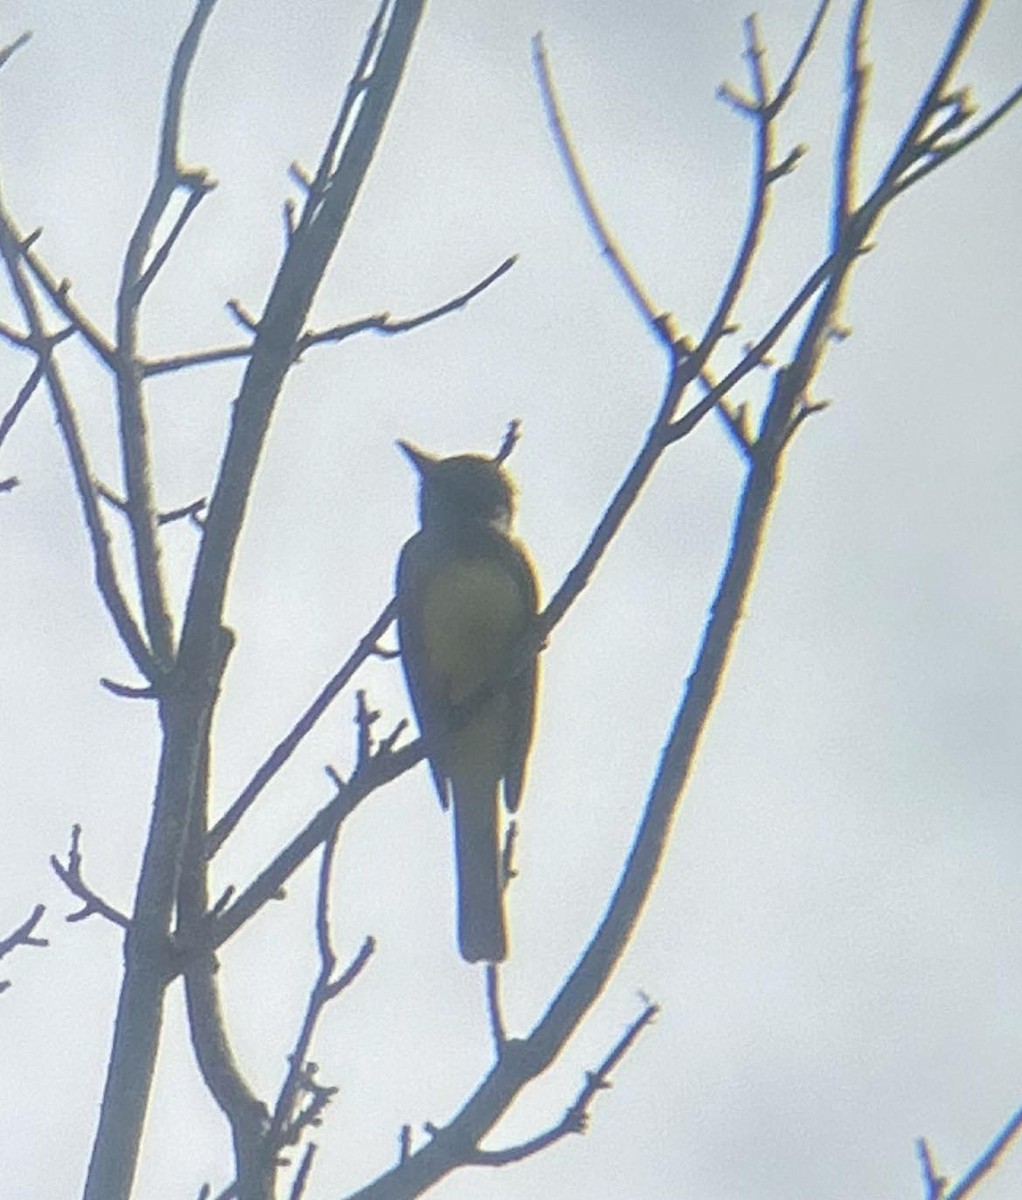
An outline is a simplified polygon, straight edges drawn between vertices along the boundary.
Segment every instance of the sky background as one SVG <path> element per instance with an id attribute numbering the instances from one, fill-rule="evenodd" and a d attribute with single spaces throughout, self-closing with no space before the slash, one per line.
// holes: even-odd
<path id="1" fill-rule="evenodd" d="M 434 1196 L 763 1200 L 922 1196 L 913 1139 L 925 1133 L 944 1172 L 956 1179 L 1022 1101 L 1022 723 L 1022 424 L 1019 420 L 1022 112 L 899 202 L 855 276 L 845 316 L 855 335 L 832 351 L 816 392 L 833 403 L 796 440 L 734 657 L 646 917 L 608 989 L 554 1069 L 528 1091 L 487 1144 L 498 1147 L 548 1127 L 650 994 L 663 1009 L 595 1104 L 590 1130 L 513 1169 L 461 1171 Z M 238 638 L 218 719 L 213 802 L 223 809 L 389 599 L 397 548 L 415 527 L 415 484 L 395 438 L 441 453 L 494 450 L 512 416 L 525 430 L 511 464 L 521 490 L 519 524 L 549 597 L 579 552 L 657 405 L 664 362 L 586 233 L 547 135 L 530 63 L 530 36 L 544 31 L 567 117 L 605 214 L 656 301 L 692 334 L 708 319 L 740 233 L 748 197 L 751 125 L 714 98 L 723 79 L 743 86 L 741 3 L 448 2 L 429 10 L 379 156 L 312 313 L 318 327 L 384 310 L 403 317 L 445 301 L 518 252 L 516 269 L 465 311 L 396 339 L 368 336 L 306 355 L 282 395 L 232 580 L 228 619 Z M 85 535 L 51 415 L 39 392 L 0 454 L 0 474 L 23 482 L 0 500 L 0 932 L 45 901 L 49 950 L 22 950 L 3 962 L 0 1195 L 79 1195 L 102 1087 L 122 958 L 116 931 L 97 920 L 65 925 L 72 904 L 46 864 L 81 822 L 87 879 L 116 905 L 130 908 L 158 748 L 153 710 L 102 691 L 100 676 L 136 682 L 93 589 Z M 544 653 L 541 719 L 523 809 L 505 996 L 510 1031 L 527 1031 L 594 928 L 623 861 L 723 563 L 742 464 L 712 419 L 669 453 L 598 573 Z M 312 1197 L 340 1197 L 394 1162 L 400 1125 L 447 1121 L 487 1067 L 491 1051 L 480 977 L 454 951 L 449 830 L 421 766 L 372 799 L 345 825 L 335 878 L 336 941 L 343 960 L 372 932 L 379 948 L 368 972 L 326 1014 L 313 1052 L 322 1080 L 341 1088 L 322 1129 Z M 222 1 L 209 26 L 184 110 L 183 158 L 218 178 L 149 299 L 141 340 L 151 356 L 237 342 L 228 298 L 258 313 L 279 260 L 288 163 L 314 164 L 372 11 L 367 3 Z M 1 42 L 32 28 L 36 37 L 0 73 L 0 188 L 22 229 L 44 226 L 39 252 L 107 330 L 125 243 L 150 184 L 164 80 L 189 4 L 11 0 L 2 7 Z M 767 243 L 739 315 L 748 337 L 763 329 L 822 256 L 847 6 L 838 3 L 781 128 L 779 148 L 809 144 L 799 171 L 779 184 Z M 274 1095 L 316 965 L 310 923 L 313 864 L 224 951 L 222 980 L 237 1051 L 258 1091 Z M 193 1066 L 174 988 L 136 1189 L 139 1197 L 188 1197 L 229 1180 L 228 1136 Z M 869 49 L 875 72 L 863 146 L 863 183 L 884 165 L 951 28 L 958 5 L 941 0 L 878 0 Z M 159 501 L 167 509 L 208 493 L 240 371 L 232 364 L 153 381 L 150 396 Z M 323 764 L 351 765 L 353 700 L 343 696 L 217 859 L 216 884 L 241 884 L 331 795 Z M 1022 5 L 995 0 L 960 76 L 987 110 L 1022 76 Z M 73 342 L 62 357 L 99 475 L 118 484 L 110 381 Z M 814 6 L 765 2 L 760 15 L 776 79 L 781 76 Z M 374 663 L 361 680 L 390 725 L 408 711 L 397 663 Z M 165 555 L 176 598 L 187 588 L 196 534 L 183 523 L 166 530 Z M 0 351 L 0 406 L 5 409 L 30 370 L 26 356 Z M 1019 1195 L 1022 1147 L 981 1194 L 988 1200 Z M 767 380 L 756 377 L 737 398 L 755 404 Z M 0 319 L 18 323 L 4 290 Z"/>

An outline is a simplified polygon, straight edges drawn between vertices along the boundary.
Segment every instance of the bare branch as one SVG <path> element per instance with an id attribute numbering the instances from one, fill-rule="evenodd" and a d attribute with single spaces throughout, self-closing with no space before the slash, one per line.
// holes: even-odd
<path id="1" fill-rule="evenodd" d="M 948 1180 L 937 1173 L 928 1143 L 924 1138 L 918 1138 L 916 1144 L 925 1190 L 924 1200 L 943 1200 Z"/>
<path id="2" fill-rule="evenodd" d="M 305 1130 L 320 1123 L 323 1110 L 336 1092 L 336 1088 L 322 1086 L 315 1082 L 316 1065 L 307 1060 L 316 1025 L 325 1007 L 358 977 L 372 955 L 375 944 L 373 938 L 367 938 L 350 966 L 338 979 L 333 979 L 337 959 L 331 943 L 329 908 L 332 869 L 340 828 L 338 823 L 325 841 L 321 858 L 316 907 L 316 935 L 320 958 L 320 970 L 309 997 L 305 1015 L 293 1050 L 289 1057 L 289 1069 L 280 1090 L 267 1133 L 268 1144 L 274 1153 L 287 1145 L 297 1144 Z"/>
<path id="3" fill-rule="evenodd" d="M 20 241 L 21 256 L 49 301 L 85 341 L 99 360 L 112 372 L 116 373 L 118 366 L 117 351 L 113 344 L 71 299 L 69 280 L 55 278 L 32 247 L 43 231 L 37 230 Z M 8 217 L 8 224 L 13 236 L 18 236 Z"/>
<path id="4" fill-rule="evenodd" d="M 904 176 L 892 191 L 895 196 L 902 193 L 984 135 L 1022 100 L 1022 85 L 1020 85 L 985 118 L 979 122 L 967 133 L 956 139 L 949 139 L 942 144 L 933 146 L 928 160 Z"/>
<path id="5" fill-rule="evenodd" d="M 22 47 L 32 38 L 32 31 L 25 31 L 12 42 L 0 48 L 0 68 Z"/>
<path id="6" fill-rule="evenodd" d="M 967 0 L 941 60 L 917 108 L 876 189 L 877 194 L 886 195 L 917 157 L 919 144 L 923 140 L 926 128 L 931 118 L 944 105 L 948 82 L 959 63 L 981 19 L 987 0 Z"/>
<path id="7" fill-rule="evenodd" d="M 81 921 L 93 915 L 99 915 L 125 930 L 131 929 L 131 921 L 127 916 L 105 901 L 85 883 L 82 874 L 82 856 L 80 850 L 81 825 L 75 824 L 72 828 L 67 865 L 63 865 L 56 855 L 51 855 L 50 862 L 53 870 L 72 894 L 83 901 L 83 908 L 65 918 L 70 923 Z"/>
<path id="8" fill-rule="evenodd" d="M 177 49 L 167 85 L 156 176 L 127 246 L 116 303 L 117 347 L 117 396 L 126 510 L 131 526 L 137 580 L 147 634 L 157 660 L 168 670 L 174 657 L 174 631 L 160 558 L 155 501 L 151 476 L 151 454 L 138 347 L 138 317 L 142 300 L 186 221 L 209 187 L 195 172 L 185 173 L 180 166 L 178 145 L 185 88 L 202 35 L 217 0 L 197 0 L 193 15 Z M 146 266 L 155 232 L 172 196 L 182 182 L 190 188 L 190 196 L 166 242 Z"/>
<path id="9" fill-rule="evenodd" d="M 215 181 L 209 180 L 202 176 L 195 184 L 191 185 L 187 200 L 165 240 L 152 256 L 148 265 L 139 278 L 137 284 L 137 291 L 139 300 L 153 283 L 160 269 L 164 266 L 175 244 L 191 216 L 202 200 L 216 185 Z"/>
<path id="10" fill-rule="evenodd" d="M 960 1182 L 944 1193 L 943 1200 L 964 1200 L 978 1189 L 979 1184 L 996 1168 L 1001 1157 L 1017 1139 L 1022 1128 L 1022 1107 L 1012 1116 L 976 1162 L 966 1173 Z"/>
<path id="11" fill-rule="evenodd" d="M 508 1039 L 503 1015 L 499 988 L 500 980 L 499 967 L 493 963 L 487 963 L 485 970 L 485 981 L 488 1013 L 492 1039 L 494 1044 L 495 1055 L 498 1059 L 502 1055 Z"/>
<path id="12" fill-rule="evenodd" d="M 756 121 L 756 135 L 752 195 L 744 234 L 739 245 L 734 264 L 715 310 L 698 345 L 689 357 L 689 371 L 694 374 L 706 365 L 732 320 L 734 309 L 758 249 L 767 217 L 771 179 L 770 172 L 774 152 L 773 123 L 776 112 L 769 103 L 769 87 L 765 65 L 765 52 L 760 42 L 757 21 L 753 15 L 745 21 L 746 57 L 749 63 L 754 101 L 746 113 Z M 700 407 L 709 412 L 710 405 L 704 402 Z"/>
<path id="13" fill-rule="evenodd" d="M 0 960 L 20 946 L 45 947 L 49 945 L 48 939 L 35 935 L 34 931 L 45 912 L 45 905 L 37 904 L 28 918 L 5 937 L 0 939 Z M 0 980 L 0 992 L 7 990 L 11 985 L 10 980 Z"/>
<path id="14" fill-rule="evenodd" d="M 301 1200 L 311 1173 L 311 1169 L 317 1149 L 315 1143 L 309 1143 L 306 1147 L 292 1186 L 290 1194 L 290 1200 Z"/>
<path id="15" fill-rule="evenodd" d="M 248 358 L 252 351 L 252 343 L 218 348 L 205 351 L 193 352 L 153 359 L 140 359 L 140 367 L 145 378 L 173 372 L 195 366 L 202 366 L 225 361 Z"/>
<path id="16" fill-rule="evenodd" d="M 544 44 L 540 34 L 533 38 L 533 61 L 550 129 L 576 199 L 585 217 L 586 223 L 630 299 L 657 338 L 673 351 L 675 336 L 671 327 L 671 316 L 656 306 L 634 271 L 597 208 L 578 155 L 572 143 L 556 92 Z"/>
<path id="17" fill-rule="evenodd" d="M 378 641 L 396 617 L 396 602 L 391 600 L 364 636 L 346 661 L 323 687 L 289 732 L 261 765 L 234 802 L 209 832 L 207 854 L 210 858 L 215 854 L 262 791 L 281 769 L 325 712 L 331 703 L 349 682 L 363 662 L 373 654 Z"/>
<path id="18" fill-rule="evenodd" d="M 230 299 L 225 306 L 240 326 L 255 334 L 259 333 L 259 323 L 257 319 L 249 313 L 237 299 Z"/>
<path id="19" fill-rule="evenodd" d="M 50 352 L 53 342 L 44 329 L 38 304 L 24 275 L 22 242 L 5 209 L 0 203 L 0 255 L 4 259 L 12 286 L 28 325 L 34 346 L 42 348 L 43 368 L 59 428 L 70 464 L 92 549 L 96 583 L 121 639 L 136 665 L 147 679 L 153 680 L 158 672 L 149 649 L 123 595 L 114 565 L 108 533 L 99 509 L 83 438 L 59 369 Z"/>
<path id="20" fill-rule="evenodd" d="M 188 518 L 197 519 L 199 515 L 206 506 L 207 500 L 203 497 L 175 509 L 157 513 L 156 518 L 157 522 L 160 526 Z M 127 501 L 101 482 L 97 482 L 95 486 L 97 494 L 107 503 L 121 513 L 126 515 L 128 511 Z"/>
<path id="21" fill-rule="evenodd" d="M 467 1161 L 474 1165 L 498 1167 L 521 1161 L 546 1149 L 569 1134 L 584 1133 L 588 1127 L 589 1110 L 597 1094 L 611 1087 L 610 1076 L 613 1070 L 636 1041 L 639 1035 L 655 1018 L 659 1011 L 659 1005 L 648 1003 L 644 1010 L 628 1028 L 596 1070 L 586 1073 L 585 1081 L 575 1100 L 557 1125 L 541 1134 L 515 1146 L 495 1151 L 477 1149 Z"/>
<path id="22" fill-rule="evenodd" d="M 437 307 L 413 317 L 395 320 L 387 312 L 359 319 L 353 322 L 337 325 L 322 331 L 308 331 L 299 339 L 297 351 L 298 357 L 313 346 L 328 342 L 337 343 L 359 333 L 370 331 L 386 335 L 392 335 L 407 332 L 465 307 L 469 302 L 488 288 L 512 268 L 517 261 L 517 256 L 511 256 L 482 280 L 465 292 Z"/>
<path id="23" fill-rule="evenodd" d="M 318 214 L 322 200 L 332 175 L 339 169 L 338 153 L 346 135 L 350 135 L 356 105 L 364 93 L 374 70 L 374 60 L 380 51 L 383 32 L 390 0 L 382 0 L 367 31 L 359 58 L 350 78 L 333 127 L 322 154 L 315 178 L 311 180 L 293 163 L 292 173 L 306 191 L 306 202 L 295 232 L 308 227 Z"/>
<path id="24" fill-rule="evenodd" d="M 517 445 L 521 436 L 521 420 L 514 417 L 508 424 L 503 438 L 493 461 L 499 465 L 507 461 Z"/>
<path id="25" fill-rule="evenodd" d="M 789 70 L 770 105 L 774 114 L 779 113 L 787 103 L 797 86 L 800 73 L 816 45 L 823 22 L 830 5 L 830 0 L 821 0 L 813 19 L 796 54 Z"/>
<path id="26" fill-rule="evenodd" d="M 859 141 L 862 129 L 863 114 L 870 69 L 865 57 L 866 33 L 872 0 L 858 0 L 849 27 L 846 56 L 845 100 L 836 158 L 836 176 L 832 231 L 832 252 L 837 250 L 845 236 L 849 219 L 856 205 L 855 186 L 859 162 Z"/>
<path id="27" fill-rule="evenodd" d="M 0 447 L 13 427 L 18 418 L 45 375 L 45 367 L 48 357 L 48 352 L 38 357 L 31 373 L 25 384 L 21 387 L 15 400 L 10 409 L 0 419 Z"/>
<path id="28" fill-rule="evenodd" d="M 159 694 L 156 689 L 151 686 L 144 687 L 122 684 L 116 681 L 103 677 L 99 684 L 112 694 L 120 698 L 133 699 L 144 699 L 148 700 L 159 699 Z"/>

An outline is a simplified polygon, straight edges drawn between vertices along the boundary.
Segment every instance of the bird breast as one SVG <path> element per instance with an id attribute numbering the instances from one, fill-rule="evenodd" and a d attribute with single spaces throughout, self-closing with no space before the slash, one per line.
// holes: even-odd
<path id="1" fill-rule="evenodd" d="M 457 704 L 471 695 L 498 671 L 527 622 L 526 604 L 519 585 L 503 564 L 488 558 L 476 558 L 449 563 L 432 577 L 426 586 L 423 607 L 423 643 L 427 650 L 431 675 L 446 681 L 448 702 Z"/>

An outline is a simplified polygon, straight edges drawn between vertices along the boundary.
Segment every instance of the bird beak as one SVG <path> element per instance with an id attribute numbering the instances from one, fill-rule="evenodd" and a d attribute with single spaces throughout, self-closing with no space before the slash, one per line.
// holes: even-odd
<path id="1" fill-rule="evenodd" d="M 420 477 L 424 477 L 438 460 L 433 456 L 421 450 L 409 442 L 402 440 L 397 440 L 397 445 L 413 465 Z"/>

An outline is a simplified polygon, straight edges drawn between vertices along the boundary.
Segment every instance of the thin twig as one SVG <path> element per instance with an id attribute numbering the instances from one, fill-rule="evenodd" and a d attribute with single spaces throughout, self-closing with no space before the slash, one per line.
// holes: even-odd
<path id="1" fill-rule="evenodd" d="M 12 57 L 15 52 L 22 47 L 32 38 L 32 31 L 25 31 L 12 42 L 0 48 L 0 68 Z"/>
<path id="2" fill-rule="evenodd" d="M 82 875 L 82 856 L 80 850 L 81 825 L 75 824 L 72 828 L 70 848 L 66 867 L 54 854 L 50 858 L 51 867 L 71 893 L 83 901 L 83 908 L 65 918 L 69 922 L 82 921 L 93 915 L 99 915 L 125 930 L 131 929 L 131 921 L 127 916 L 105 901 L 91 888 L 86 884 Z"/>
<path id="3" fill-rule="evenodd" d="M 487 963 L 485 970 L 485 981 L 488 1013 L 492 1039 L 494 1044 L 495 1055 L 498 1059 L 503 1053 L 508 1039 L 502 1011 L 499 986 L 500 982 L 500 975 L 498 966 L 493 963 Z"/>
<path id="4" fill-rule="evenodd" d="M 634 1020 L 595 1071 L 587 1072 L 584 1083 L 577 1096 L 557 1125 L 537 1136 L 517 1145 L 494 1151 L 477 1149 L 466 1160 L 473 1165 L 497 1167 L 521 1161 L 542 1151 L 570 1134 L 584 1133 L 588 1127 L 589 1110 L 597 1094 L 611 1087 L 610 1074 L 635 1042 L 640 1034 L 656 1017 L 659 1011 L 659 1005 L 648 1003 L 640 1015 Z"/>
<path id="5" fill-rule="evenodd" d="M 948 1180 L 937 1172 L 931 1151 L 926 1139 L 920 1137 L 916 1143 L 916 1147 L 922 1173 L 925 1190 L 924 1200 L 943 1200 Z"/>
<path id="6" fill-rule="evenodd" d="M 410 318 L 394 319 L 387 313 L 376 314 L 351 322 L 337 325 L 321 331 L 307 331 L 298 341 L 298 355 L 304 353 L 308 348 L 327 342 L 339 342 L 359 333 L 370 331 L 385 335 L 393 335 L 407 332 L 463 308 L 472 300 L 488 288 L 512 268 L 517 261 L 517 256 L 511 256 L 479 282 L 466 291 L 441 305 Z"/>
<path id="7" fill-rule="evenodd" d="M 316 1144 L 310 1142 L 306 1147 L 298 1170 L 295 1176 L 290 1193 L 290 1200 L 301 1200 L 311 1173 L 312 1166 L 317 1150 Z"/>
<path id="8" fill-rule="evenodd" d="M 961 1181 L 944 1194 L 943 1200 L 963 1200 L 977 1189 L 980 1182 L 995 1169 L 1000 1158 L 1017 1138 L 1022 1130 L 1022 1107 L 1012 1116 L 972 1167 L 966 1172 Z"/>
<path id="9" fill-rule="evenodd" d="M 906 174 L 893 189 L 893 196 L 899 195 L 980 138 L 987 132 L 1022 100 L 1022 85 L 1020 85 L 985 118 L 974 125 L 972 129 L 958 138 L 948 140 L 942 145 L 934 147 L 929 159 Z"/>
<path id="10" fill-rule="evenodd" d="M 257 770 L 250 781 L 209 833 L 207 855 L 212 858 L 262 791 L 281 769 L 366 659 L 372 655 L 377 642 L 396 617 L 396 602 L 391 600 L 374 622 L 344 663 L 324 686 L 295 723 L 291 730 L 277 745 Z"/>
<path id="11" fill-rule="evenodd" d="M 557 95 L 542 36 L 537 34 L 532 41 L 534 66 L 551 132 L 573 192 L 588 225 L 600 248 L 630 299 L 657 338 L 673 351 L 674 336 L 669 316 L 656 305 L 631 266 L 598 210 L 580 160 L 571 140 Z"/>
<path id="12" fill-rule="evenodd" d="M 248 358 L 252 351 L 252 343 L 243 344 L 152 359 L 139 359 L 143 376 L 147 378 L 192 367 L 208 365 L 220 362 Z"/>
<path id="13" fill-rule="evenodd" d="M 785 106 L 797 87 L 799 76 L 816 45 L 823 22 L 829 8 L 831 0 L 821 0 L 813 19 L 794 58 L 791 66 L 775 96 L 770 103 L 774 113 L 778 113 Z"/>
<path id="14" fill-rule="evenodd" d="M 92 549 L 96 584 L 123 643 L 138 668 L 147 679 L 154 680 L 159 672 L 121 588 L 111 551 L 109 534 L 103 521 L 92 480 L 92 474 L 77 417 L 56 362 L 47 348 L 43 356 L 44 372 L 60 432 L 70 464 Z M 0 202 L 0 252 L 5 262 L 13 290 L 28 324 L 33 345 L 39 347 L 52 347 L 52 338 L 45 333 L 39 306 L 24 274 L 25 251 L 10 218 Z"/>
<path id="15" fill-rule="evenodd" d="M 45 366 L 48 356 L 48 354 L 39 356 L 26 382 L 21 388 L 13 404 L 0 420 L 0 447 L 13 427 L 18 418 L 45 375 Z"/>
<path id="16" fill-rule="evenodd" d="M 0 959 L 4 958 L 19 946 L 45 947 L 49 945 L 48 939 L 36 936 L 34 931 L 45 912 L 45 905 L 37 904 L 29 916 L 6 937 L 0 938 Z"/>
<path id="17" fill-rule="evenodd" d="M 166 239 L 153 254 L 148 265 L 139 277 L 137 284 L 137 294 L 139 299 L 151 287 L 158 273 L 168 259 L 173 247 L 183 231 L 188 221 L 204 197 L 216 186 L 215 182 L 203 177 L 191 187 L 188 197 Z"/>
<path id="18" fill-rule="evenodd" d="M 194 172 L 184 173 L 179 162 L 179 133 L 185 90 L 204 30 L 217 0 L 197 0 L 193 15 L 176 51 L 166 90 L 156 176 L 126 248 L 116 306 L 117 352 L 117 393 L 124 489 L 131 528 L 137 581 L 147 633 L 157 659 L 168 670 L 174 657 L 174 631 L 162 567 L 152 480 L 151 453 L 138 347 L 138 318 L 142 300 L 180 231 L 182 218 L 186 220 L 208 188 Z M 184 182 L 192 191 L 177 224 L 154 258 L 146 264 L 156 230 L 176 189 Z"/>
<path id="19" fill-rule="evenodd" d="M 306 202 L 291 237 L 308 228 L 318 213 L 330 179 L 339 166 L 338 153 L 345 135 L 349 132 L 356 104 L 363 95 L 373 67 L 373 62 L 379 51 L 387 13 L 391 0 L 382 0 L 365 36 L 359 58 L 349 80 L 332 130 L 320 159 L 315 178 L 309 179 L 297 174 L 297 166 L 292 168 L 305 188 Z"/>
<path id="20" fill-rule="evenodd" d="M 316 1066 L 307 1060 L 316 1025 L 327 1004 L 353 983 L 367 964 L 375 948 L 375 940 L 368 936 L 349 967 L 337 979 L 333 978 L 337 961 L 331 938 L 329 910 L 332 871 L 340 830 L 337 823 L 324 843 L 321 859 L 316 902 L 316 937 L 320 960 L 320 971 L 311 991 L 302 1024 L 289 1060 L 289 1069 L 282 1084 L 266 1136 L 269 1145 L 275 1153 L 287 1145 L 296 1145 L 305 1130 L 320 1123 L 323 1111 L 336 1092 L 337 1088 L 320 1086 L 315 1080 Z"/>
<path id="21" fill-rule="evenodd" d="M 837 148 L 835 171 L 836 178 L 832 225 L 831 250 L 837 251 L 845 235 L 848 222 L 856 206 L 855 187 L 859 164 L 859 147 L 870 68 L 865 58 L 866 48 L 866 31 L 870 14 L 871 0 L 858 0 L 850 23 L 846 46 L 845 102 Z"/>
<path id="22" fill-rule="evenodd" d="M 113 344 L 73 301 L 70 294 L 70 282 L 66 279 L 58 279 L 46 266 L 32 247 L 41 230 L 36 230 L 35 234 L 20 240 L 21 256 L 48 299 L 84 340 L 96 356 L 111 372 L 116 373 L 118 366 L 117 350 Z M 17 236 L 16 232 L 11 224 L 12 235 Z"/>
<path id="23" fill-rule="evenodd" d="M 28 918 L 5 937 L 0 939 L 0 960 L 20 946 L 25 946 L 41 948 L 49 945 L 48 939 L 35 935 L 34 931 L 45 912 L 45 905 L 37 904 Z M 0 993 L 5 991 L 12 986 L 10 980 L 0 980 Z"/>

